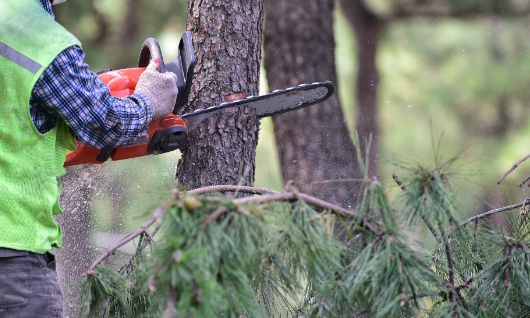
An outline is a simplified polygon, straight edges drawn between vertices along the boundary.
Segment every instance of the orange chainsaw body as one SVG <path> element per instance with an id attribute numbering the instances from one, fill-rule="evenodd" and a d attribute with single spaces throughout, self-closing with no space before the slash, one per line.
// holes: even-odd
<path id="1" fill-rule="evenodd" d="M 152 120 L 145 136 L 139 136 L 136 144 L 113 149 L 110 158 L 114 161 L 144 156 L 152 154 L 148 150 L 148 146 L 155 132 L 177 126 L 186 129 L 186 125 L 180 116 L 170 114 L 162 118 Z M 125 97 L 133 94 L 140 76 L 147 68 L 143 68 L 130 68 L 119 70 L 111 71 L 98 75 L 98 78 L 104 83 L 109 86 L 111 95 L 117 97 Z M 65 161 L 64 166 L 70 166 L 88 163 L 101 164 L 106 161 L 97 160 L 98 155 L 102 150 L 93 148 L 75 140 L 77 150 L 68 152 Z"/>

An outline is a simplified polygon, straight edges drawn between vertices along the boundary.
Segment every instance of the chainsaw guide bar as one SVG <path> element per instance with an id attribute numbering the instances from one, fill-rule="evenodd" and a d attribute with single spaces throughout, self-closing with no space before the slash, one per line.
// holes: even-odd
<path id="1" fill-rule="evenodd" d="M 256 109 L 256 115 L 260 118 L 266 117 L 283 113 L 310 106 L 321 102 L 327 99 L 334 93 L 335 89 L 334 85 L 327 80 L 326 82 L 306 84 L 282 90 L 276 90 L 270 93 L 258 96 L 251 96 L 244 99 L 218 105 L 181 115 L 186 124 L 188 131 L 194 130 L 202 122 L 216 113 L 230 108 L 247 106 Z"/>

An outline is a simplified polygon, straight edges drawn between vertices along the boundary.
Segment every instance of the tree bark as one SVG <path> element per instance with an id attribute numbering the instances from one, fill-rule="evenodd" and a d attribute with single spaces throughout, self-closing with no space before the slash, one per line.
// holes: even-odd
<path id="1" fill-rule="evenodd" d="M 360 178 L 360 173 L 357 168 L 357 158 L 350 134 L 345 123 L 337 93 L 328 100 L 318 105 L 284 114 L 274 116 L 273 118 L 283 180 L 294 180 L 295 184 L 301 191 L 347 207 L 355 204 L 355 186 L 354 182 L 312 183 L 317 181 Z M 333 21 L 332 17 L 334 0 L 265 0 L 267 16 L 265 30 L 265 65 L 270 90 L 296 86 L 303 83 L 329 80 L 336 83 L 336 75 L 334 53 Z"/>
<path id="2" fill-rule="evenodd" d="M 388 23 L 370 11 L 366 6 L 362 0 L 340 0 L 341 6 L 345 14 L 355 31 L 358 49 L 358 68 L 356 89 L 357 95 L 356 129 L 359 135 L 361 143 L 361 149 L 363 154 L 367 146 L 365 142 L 372 134 L 372 141 L 370 149 L 369 170 L 369 176 L 373 175 L 378 176 L 379 172 L 378 166 L 376 161 L 380 148 L 380 128 L 377 101 L 377 93 L 379 85 L 379 74 L 377 69 L 376 60 L 377 49 L 382 32 Z"/>
<path id="3" fill-rule="evenodd" d="M 219 104 L 225 101 L 225 97 L 239 93 L 249 96 L 258 94 L 261 56 L 263 12 L 263 0 L 189 0 L 188 5 L 188 15 L 187 30 L 191 32 L 194 43 L 196 62 L 194 78 L 188 104 L 182 109 L 185 113 Z M 253 185 L 255 166 L 255 152 L 258 136 L 259 122 L 253 110 L 246 108 L 228 110 L 218 116 L 210 118 L 189 134 L 188 144 L 183 151 L 182 158 L 178 165 L 176 177 L 179 184 L 189 189 L 212 185 L 229 184 Z"/>

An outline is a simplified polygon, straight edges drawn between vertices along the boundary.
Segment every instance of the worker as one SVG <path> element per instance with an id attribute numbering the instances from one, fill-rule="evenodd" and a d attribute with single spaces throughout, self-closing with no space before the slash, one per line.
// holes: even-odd
<path id="1" fill-rule="evenodd" d="M 60 178 L 65 172 L 63 165 L 67 150 L 75 150 L 74 138 L 94 148 L 114 148 L 129 144 L 146 133 L 151 120 L 166 116 L 172 111 L 177 97 L 176 75 L 170 72 L 161 74 L 156 70 L 158 65 L 152 61 L 140 78 L 134 94 L 124 98 L 111 97 L 107 86 L 100 81 L 84 62 L 84 53 L 78 40 L 55 21 L 52 6 L 66 0 L 0 0 L 0 318 L 35 317 L 62 317 L 62 294 L 56 274 L 54 256 L 49 252 L 52 248 L 61 246 L 62 233 L 53 216 L 62 212 L 58 203 L 61 185 Z"/>

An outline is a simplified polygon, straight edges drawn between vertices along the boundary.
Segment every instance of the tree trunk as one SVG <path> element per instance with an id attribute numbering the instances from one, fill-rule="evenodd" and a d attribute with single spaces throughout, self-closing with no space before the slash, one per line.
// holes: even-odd
<path id="1" fill-rule="evenodd" d="M 64 188 L 61 193 L 60 204 L 64 212 L 56 217 L 57 222 L 60 224 L 63 232 L 63 239 L 62 248 L 57 250 L 58 274 L 65 299 L 64 304 L 64 317 L 77 317 L 77 310 L 78 306 L 74 303 L 77 296 L 75 288 L 72 288 L 72 283 L 81 278 L 81 274 L 86 271 L 93 261 L 92 252 L 90 248 L 90 217 L 91 205 L 104 175 L 103 169 L 102 165 L 87 165 L 86 167 L 78 170 L 73 170 L 63 177 Z"/>
<path id="2" fill-rule="evenodd" d="M 275 116 L 273 118 L 282 174 L 285 181 L 294 180 L 295 186 L 303 192 L 311 194 L 346 207 L 353 206 L 355 202 L 354 191 L 356 185 L 352 182 L 341 182 L 312 184 L 312 182 L 339 179 L 351 179 L 360 177 L 355 150 L 349 132 L 345 123 L 337 94 L 319 105 Z M 329 80 L 336 83 L 336 75 L 334 55 L 333 21 L 332 17 L 334 0 L 265 0 L 267 14 L 265 32 L 265 64 L 270 90 L 296 86 L 303 83 Z"/>
<path id="3" fill-rule="evenodd" d="M 372 141 L 370 149 L 369 172 L 370 176 L 379 174 L 379 172 L 376 160 L 380 149 L 380 128 L 377 104 L 377 94 L 379 83 L 379 75 L 376 64 L 376 58 L 377 50 L 381 34 L 387 23 L 385 21 L 369 11 L 363 0 L 340 0 L 341 5 L 346 16 L 352 25 L 356 34 L 357 40 L 358 54 L 357 95 L 356 129 L 361 140 L 362 152 L 367 148 L 365 142 L 372 134 Z"/>
<path id="4" fill-rule="evenodd" d="M 261 56 L 263 9 L 263 0 L 189 0 L 188 5 L 188 16 L 187 29 L 192 35 L 196 57 L 196 64 L 194 78 L 189 100 L 183 112 L 187 112 L 220 104 L 230 95 L 241 93 L 249 96 L 258 94 Z M 255 151 L 258 137 L 259 121 L 251 108 L 227 110 L 215 118 L 210 118 L 189 134 L 189 142 L 183 151 L 182 158 L 178 166 L 176 177 L 180 185 L 188 189 L 211 185 L 232 184 L 253 185 L 255 168 Z"/>

